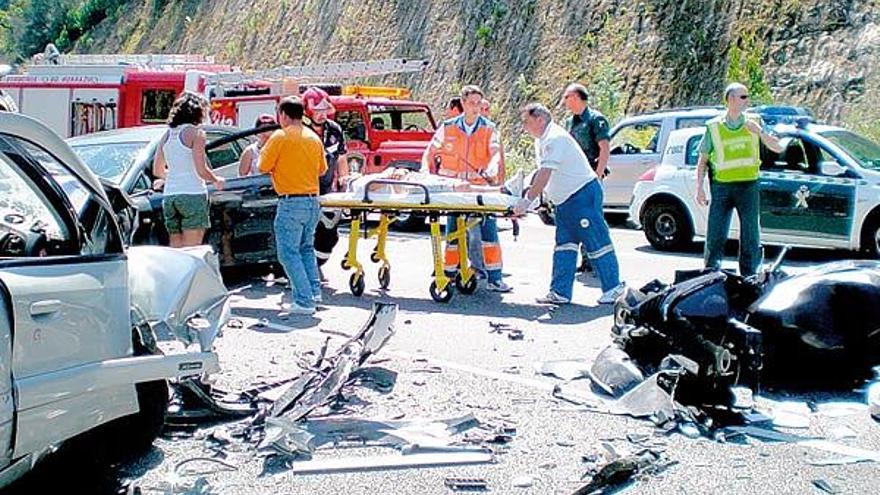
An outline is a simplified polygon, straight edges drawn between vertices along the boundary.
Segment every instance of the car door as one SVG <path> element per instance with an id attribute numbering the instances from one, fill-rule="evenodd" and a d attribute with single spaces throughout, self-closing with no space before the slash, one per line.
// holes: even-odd
<path id="1" fill-rule="evenodd" d="M 803 132 L 782 137 L 783 151 L 779 154 L 765 151 L 759 183 L 761 194 L 761 220 L 762 232 L 771 240 L 821 246 L 840 246 L 848 243 L 854 213 L 856 180 L 844 173 L 839 176 L 824 175 L 821 166 L 823 161 L 836 160 L 830 153 Z"/>
<path id="2" fill-rule="evenodd" d="M 241 155 L 247 143 L 240 140 L 233 140 L 211 149 L 207 150 L 206 154 L 209 165 L 217 175 L 228 179 L 238 177 L 238 171 Z M 206 132 L 207 142 L 215 141 L 232 135 L 232 132 L 227 132 L 215 130 L 209 130 Z"/>
<path id="3" fill-rule="evenodd" d="M 40 146 L 16 136 L 5 134 L 0 136 L 0 181 L 7 194 L 0 195 L 0 216 L 4 242 L 0 243 L 0 284 L 11 301 L 12 325 L 12 373 L 16 395 L 15 457 L 43 448 L 108 420 L 138 410 L 133 388 L 105 388 L 75 379 L 77 367 L 107 359 L 129 355 L 131 346 L 127 266 L 112 211 L 105 202 Z M 64 387 L 58 387 L 63 380 L 73 380 Z"/>
<path id="4" fill-rule="evenodd" d="M 612 173 L 604 180 L 605 195 L 604 203 L 606 208 L 625 208 L 629 206 L 635 184 L 641 175 L 660 163 L 659 141 L 662 120 L 653 120 L 624 125 L 616 129 L 610 137 L 610 154 L 608 166 Z"/>

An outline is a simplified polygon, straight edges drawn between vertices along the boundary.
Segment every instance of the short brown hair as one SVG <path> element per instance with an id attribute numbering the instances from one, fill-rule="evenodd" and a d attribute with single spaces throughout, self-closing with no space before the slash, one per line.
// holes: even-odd
<path id="1" fill-rule="evenodd" d="M 588 92 L 587 88 L 583 85 L 579 83 L 573 83 L 566 86 L 565 94 L 570 92 L 576 94 L 582 101 L 586 102 L 588 99 Z"/>
<path id="2" fill-rule="evenodd" d="M 201 95 L 193 92 L 186 91 L 174 101 L 170 110 L 167 122 L 170 127 L 174 128 L 186 124 L 196 125 L 201 124 L 208 112 L 208 100 Z"/>
<path id="3" fill-rule="evenodd" d="M 281 99 L 278 105 L 278 110 L 280 114 L 283 114 L 294 120 L 302 120 L 304 115 L 304 107 L 302 99 L 296 96 L 288 96 Z"/>
<path id="4" fill-rule="evenodd" d="M 474 94 L 478 94 L 482 98 L 485 96 L 481 89 L 475 85 L 467 85 L 462 88 L 461 93 L 461 98 L 466 99 L 470 96 Z"/>

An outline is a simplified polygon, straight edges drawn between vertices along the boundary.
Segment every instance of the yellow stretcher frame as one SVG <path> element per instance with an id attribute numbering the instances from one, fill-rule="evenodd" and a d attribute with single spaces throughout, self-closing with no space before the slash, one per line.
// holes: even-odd
<path id="1" fill-rule="evenodd" d="M 479 224 L 485 216 L 513 216 L 512 208 L 506 206 L 441 204 L 428 202 L 426 192 L 426 204 L 420 204 L 370 200 L 365 196 L 365 201 L 351 200 L 320 199 L 322 208 L 350 210 L 351 216 L 351 229 L 346 257 L 342 260 L 341 265 L 344 270 L 354 269 L 349 281 L 350 292 L 359 298 L 365 290 L 364 268 L 357 258 L 357 248 L 360 238 L 377 237 L 377 243 L 370 260 L 381 264 L 378 274 L 380 288 L 387 289 L 390 285 L 390 263 L 386 256 L 385 249 L 389 227 L 399 213 L 426 213 L 429 219 L 433 264 L 433 279 L 429 287 L 430 296 L 437 302 L 446 303 L 452 299 L 454 286 L 465 295 L 475 293 L 477 286 L 476 271 L 470 266 L 467 254 L 467 230 Z M 459 248 L 459 271 L 454 279 L 447 276 L 444 270 L 443 242 L 457 241 Z M 455 230 L 448 235 L 442 234 L 439 222 L 440 216 L 457 215 Z M 362 233 L 362 226 L 368 213 L 380 213 L 379 225 Z"/>

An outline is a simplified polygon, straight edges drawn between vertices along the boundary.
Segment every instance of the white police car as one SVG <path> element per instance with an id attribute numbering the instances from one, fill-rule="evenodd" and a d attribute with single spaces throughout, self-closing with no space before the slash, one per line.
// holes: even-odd
<path id="1" fill-rule="evenodd" d="M 783 150 L 779 155 L 763 148 L 760 178 L 762 242 L 766 243 L 866 251 L 874 257 L 880 257 L 880 145 L 843 128 L 806 122 L 778 125 L 772 130 L 780 137 Z M 696 204 L 696 167 L 700 143 L 705 128 L 675 130 L 670 136 L 660 165 L 642 175 L 636 185 L 630 209 L 631 219 L 642 226 L 649 242 L 657 249 L 670 250 L 684 247 L 696 237 L 706 237 L 708 208 Z M 731 229 L 731 238 L 738 236 L 738 221 L 735 214 Z"/>

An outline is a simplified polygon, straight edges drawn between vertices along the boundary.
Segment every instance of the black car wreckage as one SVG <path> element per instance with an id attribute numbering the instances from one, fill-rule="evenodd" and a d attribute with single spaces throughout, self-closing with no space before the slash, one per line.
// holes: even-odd
<path id="1" fill-rule="evenodd" d="M 826 263 L 796 275 L 788 275 L 781 268 L 787 247 L 769 268 L 754 276 L 744 277 L 725 271 L 705 271 L 677 272 L 674 284 L 668 285 L 655 281 L 639 289 L 628 289 L 615 305 L 613 333 L 614 342 L 647 375 L 663 369 L 677 368 L 680 372 L 676 387 L 676 398 L 684 404 L 727 406 L 735 402 L 734 388 L 744 387 L 756 392 L 763 387 L 798 389 L 822 387 L 847 387 L 871 377 L 871 367 L 880 364 L 880 262 L 855 260 Z"/>

